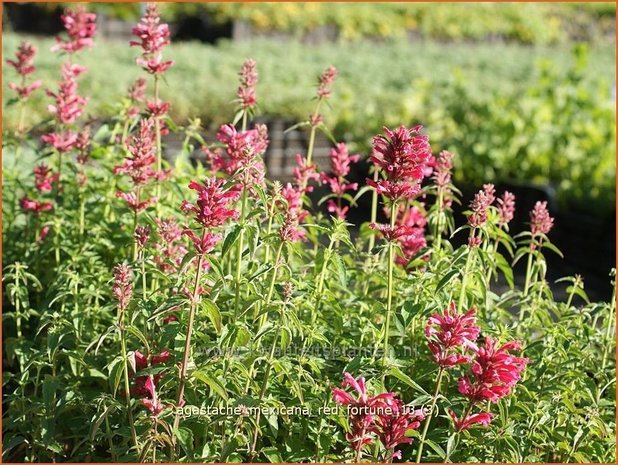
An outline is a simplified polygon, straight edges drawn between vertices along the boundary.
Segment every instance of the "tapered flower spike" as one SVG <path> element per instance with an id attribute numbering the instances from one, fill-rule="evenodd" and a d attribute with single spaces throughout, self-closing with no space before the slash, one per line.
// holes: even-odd
<path id="1" fill-rule="evenodd" d="M 92 47 L 94 43 L 93 38 L 96 32 L 96 14 L 87 12 L 82 5 L 75 10 L 67 9 L 61 17 L 62 22 L 69 38 L 65 39 L 58 37 L 56 39 L 56 45 L 52 47 L 52 51 L 63 51 L 71 54 L 79 51 L 83 49 Z"/>
<path id="2" fill-rule="evenodd" d="M 471 357 L 466 353 L 477 349 L 476 341 L 480 333 L 480 328 L 476 322 L 476 309 L 471 309 L 464 313 L 458 313 L 454 301 L 441 313 L 436 313 L 429 317 L 425 330 L 428 346 L 437 364 L 444 368 L 450 368 L 469 361 Z"/>
<path id="3" fill-rule="evenodd" d="M 29 83 L 26 82 L 29 75 L 35 72 L 34 60 L 37 50 L 33 45 L 28 42 L 22 42 L 18 48 L 15 59 L 7 59 L 6 61 L 8 65 L 13 67 L 21 77 L 21 83 L 9 83 L 8 87 L 16 93 L 20 99 L 28 99 L 32 93 L 41 87 L 43 81 L 39 80 Z"/>
<path id="4" fill-rule="evenodd" d="M 114 269 L 114 280 L 112 288 L 112 293 L 114 297 L 118 302 L 118 306 L 121 311 L 125 310 L 128 306 L 132 296 L 133 290 L 131 282 L 131 276 L 132 270 L 127 264 L 119 264 Z"/>
<path id="5" fill-rule="evenodd" d="M 500 217 L 499 221 L 500 225 L 505 226 L 513 219 L 515 210 L 515 195 L 509 192 L 510 191 L 505 191 L 503 195 L 497 200 L 499 213 Z"/>
<path id="6" fill-rule="evenodd" d="M 251 59 L 246 59 L 239 74 L 240 78 L 240 84 L 237 91 L 237 97 L 239 98 L 241 109 L 246 110 L 254 108 L 257 102 L 256 95 L 256 87 L 258 80 L 257 66 L 255 60 Z"/>
<path id="7" fill-rule="evenodd" d="M 530 214 L 531 222 L 531 231 L 533 235 L 544 234 L 548 234 L 551 230 L 553 226 L 554 220 L 549 214 L 546 201 L 537 201 L 533 209 Z"/>
<path id="8" fill-rule="evenodd" d="M 157 5 L 154 3 L 149 3 L 146 8 L 146 12 L 137 25 L 132 30 L 133 35 L 139 40 L 130 41 L 130 46 L 137 46 L 142 48 L 142 56 L 136 59 L 136 63 L 150 74 L 159 75 L 165 72 L 173 65 L 173 61 L 169 60 L 163 60 L 162 55 L 162 51 L 170 42 L 169 38 L 170 34 L 168 25 L 165 23 L 161 23 Z"/>
<path id="9" fill-rule="evenodd" d="M 488 401 L 496 402 L 512 392 L 528 362 L 528 358 L 518 357 L 509 352 L 521 350 L 521 341 L 512 341 L 500 346 L 494 338 L 486 337 L 484 343 L 475 349 L 475 356 L 471 366 L 472 376 L 464 376 L 459 380 L 458 387 L 460 393 L 474 403 Z"/>

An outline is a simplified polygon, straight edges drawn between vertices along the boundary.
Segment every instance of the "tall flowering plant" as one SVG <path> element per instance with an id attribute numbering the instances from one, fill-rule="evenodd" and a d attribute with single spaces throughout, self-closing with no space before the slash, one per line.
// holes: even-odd
<path id="1" fill-rule="evenodd" d="M 162 172 L 162 128 L 165 124 L 164 119 L 170 107 L 170 103 L 162 101 L 160 97 L 160 81 L 162 76 L 173 64 L 173 60 L 164 60 L 163 51 L 170 43 L 170 38 L 169 26 L 161 21 L 156 3 L 147 3 L 144 15 L 140 20 L 138 24 L 133 27 L 132 32 L 137 39 L 130 41 L 130 46 L 140 47 L 142 51 L 141 56 L 136 59 L 136 64 L 153 77 L 153 100 L 148 100 L 146 105 L 148 112 L 155 122 L 156 162 L 156 170 Z M 161 187 L 157 185 L 157 198 L 161 193 Z"/>
<path id="2" fill-rule="evenodd" d="M 378 170 L 380 170 L 384 178 L 378 180 L 366 179 L 367 184 L 374 188 L 375 192 L 388 200 L 390 209 L 390 225 L 378 225 L 374 223 L 370 226 L 381 232 L 388 243 L 388 265 L 386 318 L 383 331 L 384 364 L 388 354 L 388 342 L 392 315 L 394 246 L 394 242 L 410 234 L 410 229 L 405 225 L 396 225 L 397 211 L 399 201 L 413 199 L 419 194 L 421 182 L 426 175 L 428 166 L 431 160 L 431 149 L 427 137 L 420 134 L 421 126 L 416 126 L 410 130 L 402 126 L 395 130 L 384 128 L 385 134 L 374 137 L 373 142 L 373 154 L 370 159 Z"/>

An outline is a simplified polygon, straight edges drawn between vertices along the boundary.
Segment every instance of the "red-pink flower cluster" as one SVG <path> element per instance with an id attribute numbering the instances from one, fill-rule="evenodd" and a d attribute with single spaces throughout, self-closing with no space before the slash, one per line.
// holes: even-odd
<path id="1" fill-rule="evenodd" d="M 42 85 L 42 80 L 37 80 L 29 84 L 26 83 L 27 76 L 33 73 L 36 69 L 33 63 L 37 50 L 33 45 L 27 42 L 22 42 L 18 48 L 15 59 L 7 59 L 7 64 L 13 67 L 21 77 L 21 81 L 19 84 L 15 83 L 9 83 L 8 87 L 12 90 L 17 93 L 18 97 L 22 99 L 26 99 L 37 89 Z"/>
<path id="2" fill-rule="evenodd" d="M 173 61 L 164 61 L 162 58 L 162 51 L 170 42 L 169 38 L 170 34 L 168 25 L 160 22 L 159 12 L 155 3 L 149 3 L 146 8 L 145 14 L 137 25 L 133 27 L 132 33 L 140 40 L 130 41 L 130 46 L 138 46 L 142 48 L 142 56 L 136 60 L 136 63 L 149 73 L 155 75 L 161 74 L 167 70 L 172 66 Z"/>
<path id="3" fill-rule="evenodd" d="M 210 252 L 221 238 L 221 234 L 216 234 L 207 230 L 221 226 L 228 220 L 238 218 L 239 214 L 234 208 L 230 208 L 229 204 L 237 200 L 240 193 L 239 185 L 236 184 L 227 190 L 223 190 L 224 179 L 206 178 L 202 184 L 192 180 L 188 187 L 198 192 L 198 197 L 195 204 L 183 201 L 181 207 L 182 211 L 186 214 L 193 214 L 196 221 L 202 226 L 203 230 L 201 237 L 199 237 L 191 230 L 187 228 L 182 232 L 192 240 L 198 255 L 202 255 Z"/>
<path id="4" fill-rule="evenodd" d="M 163 373 L 158 373 L 154 375 L 145 375 L 137 376 L 137 373 L 150 367 L 165 364 L 170 359 L 171 355 L 170 351 L 165 350 L 158 354 L 147 356 L 136 350 L 134 354 L 135 363 L 134 384 L 131 390 L 131 394 L 137 396 L 145 396 L 149 394 L 146 384 L 149 376 L 153 376 L 154 383 L 158 383 L 163 377 Z"/>
<path id="5" fill-rule="evenodd" d="M 501 226 L 505 226 L 513 219 L 515 210 L 515 195 L 509 192 L 510 191 L 505 191 L 503 195 L 499 198 L 497 200 L 499 215 L 499 223 Z"/>
<path id="6" fill-rule="evenodd" d="M 67 9 L 61 17 L 63 24 L 68 36 L 66 40 L 56 36 L 56 45 L 52 47 L 52 51 L 63 51 L 67 53 L 74 53 L 88 47 L 92 47 L 94 43 L 93 38 L 96 32 L 96 14 L 88 12 L 81 6 L 74 10 Z"/>
<path id="7" fill-rule="evenodd" d="M 74 64 L 66 63 L 62 65 L 62 78 L 57 93 L 48 89 L 47 94 L 55 100 L 55 103 L 48 106 L 49 112 L 53 115 L 60 126 L 72 124 L 82 114 L 84 107 L 87 102 L 87 98 L 77 95 L 78 87 L 76 78 L 86 70 L 84 67 Z M 58 151 L 65 152 L 71 149 L 77 141 L 77 135 L 69 130 L 54 132 L 41 136 L 42 141 L 56 148 Z"/>
<path id="8" fill-rule="evenodd" d="M 138 116 L 140 112 L 139 104 L 143 103 L 145 101 L 146 83 L 146 79 L 142 78 L 138 78 L 128 89 L 128 97 L 130 101 L 130 106 L 126 113 L 129 118 L 134 118 Z"/>
<path id="9" fill-rule="evenodd" d="M 31 212 L 38 216 L 41 212 L 52 210 L 54 206 L 51 202 L 38 201 L 31 199 L 26 195 L 21 198 L 20 203 L 21 209 L 25 212 Z"/>
<path id="10" fill-rule="evenodd" d="M 358 162 L 360 155 L 350 155 L 348 147 L 345 143 L 338 143 L 330 152 L 330 160 L 332 175 L 323 174 L 322 177 L 324 182 L 329 184 L 331 190 L 338 200 L 330 199 L 327 204 L 329 212 L 334 213 L 339 219 L 345 219 L 350 206 L 342 206 L 342 198 L 346 191 L 355 191 L 358 187 L 358 183 L 348 183 L 346 178 L 350 171 L 350 164 Z"/>
<path id="11" fill-rule="evenodd" d="M 54 98 L 56 104 L 50 104 L 48 107 L 49 112 L 54 116 L 60 128 L 57 132 L 52 132 L 40 137 L 42 141 L 52 146 L 57 150 L 61 152 L 67 152 L 77 144 L 78 136 L 76 133 L 63 127 L 74 122 L 82 114 L 84 107 L 87 102 L 87 98 L 77 95 L 78 88 L 76 78 L 85 71 L 84 67 L 74 64 L 66 63 L 62 65 L 62 78 L 57 92 L 47 91 L 48 95 Z"/>
<path id="12" fill-rule="evenodd" d="M 437 364 L 443 369 L 448 369 L 461 364 L 470 364 L 470 375 L 465 375 L 458 380 L 458 391 L 469 400 L 463 418 L 458 418 L 454 411 L 449 412 L 457 431 L 467 429 L 476 424 L 489 425 L 493 416 L 490 412 L 472 413 L 473 407 L 486 401 L 496 402 L 501 398 L 511 393 L 512 389 L 519 380 L 529 360 L 513 355 L 509 352 L 521 349 L 521 341 L 511 341 L 499 347 L 496 340 L 486 336 L 482 345 L 475 343 L 481 331 L 476 322 L 475 308 L 463 314 L 457 313 L 455 303 L 451 304 L 442 314 L 438 313 L 431 316 L 428 320 L 425 330 L 429 348 Z"/>
<path id="13" fill-rule="evenodd" d="M 331 94 L 331 89 L 337 75 L 337 69 L 333 66 L 328 66 L 319 77 L 318 82 L 318 86 L 317 95 L 319 99 L 328 99 Z"/>
<path id="14" fill-rule="evenodd" d="M 138 195 L 142 186 L 153 180 L 163 180 L 168 173 L 156 171 L 153 166 L 156 162 L 156 150 L 154 126 L 155 121 L 151 119 L 141 120 L 138 134 L 132 136 L 128 146 L 129 155 L 124 161 L 122 165 L 117 165 L 112 172 L 117 175 L 122 174 L 130 177 L 133 185 L 133 191 L 129 192 L 118 191 L 115 195 L 125 201 L 131 210 L 138 212 L 144 210 L 157 201 L 154 197 L 143 199 Z"/>
<path id="15" fill-rule="evenodd" d="M 144 249 L 147 244 L 150 237 L 150 227 L 141 225 L 135 228 L 134 237 L 139 249 Z"/>
<path id="16" fill-rule="evenodd" d="M 464 313 L 458 313 L 454 301 L 441 313 L 437 313 L 429 317 L 425 329 L 425 335 L 427 339 L 429 348 L 437 364 L 444 368 L 451 368 L 460 364 L 469 362 L 470 358 L 467 352 L 476 349 L 476 341 L 480 333 L 480 329 L 476 322 L 476 309 L 471 309 Z"/>
<path id="17" fill-rule="evenodd" d="M 240 105 L 243 110 L 246 110 L 254 108 L 257 102 L 256 97 L 256 87 L 258 80 L 258 76 L 255 59 L 246 59 L 239 74 L 240 78 L 240 84 L 237 91 L 237 96 L 240 102 Z"/>
<path id="18" fill-rule="evenodd" d="M 472 377 L 464 376 L 459 380 L 458 391 L 474 403 L 490 400 L 495 403 L 510 393 L 515 385 L 519 380 L 523 371 L 528 363 L 528 359 L 512 355 L 510 351 L 521 351 L 521 341 L 511 341 L 499 347 L 496 338 L 486 337 L 483 345 L 473 349 L 475 353 L 475 357 L 471 367 Z"/>
<path id="19" fill-rule="evenodd" d="M 131 137 L 128 145 L 128 149 L 130 156 L 126 158 L 122 164 L 115 167 L 113 171 L 115 175 L 122 174 L 129 176 L 132 182 L 135 186 L 141 186 L 153 179 L 157 179 L 161 177 L 160 173 L 153 169 L 153 166 L 156 162 L 156 150 L 154 126 L 154 121 L 151 119 L 143 119 L 140 123 L 139 133 Z"/>
<path id="20" fill-rule="evenodd" d="M 225 145 L 225 152 L 219 149 L 211 150 L 205 147 L 204 151 L 214 171 L 223 171 L 230 175 L 234 175 L 242 169 L 245 174 L 243 181 L 246 185 L 257 184 L 263 184 L 265 173 L 265 167 L 261 157 L 265 152 L 269 144 L 267 127 L 260 123 L 253 129 L 238 132 L 232 124 L 221 125 L 216 138 Z"/>
<path id="21" fill-rule="evenodd" d="M 402 227 L 403 232 L 397 240 L 399 243 L 402 254 L 395 257 L 395 261 L 401 266 L 406 267 L 412 258 L 416 256 L 427 244 L 425 236 L 425 228 L 427 223 L 427 219 L 421 210 L 415 206 L 406 210 L 396 222 Z"/>
<path id="22" fill-rule="evenodd" d="M 320 175 L 317 171 L 317 164 L 309 164 L 306 158 L 304 158 L 301 154 L 297 153 L 295 157 L 296 165 L 293 170 L 293 175 L 295 183 L 301 192 L 308 193 L 313 191 L 314 187 L 308 183 L 312 180 L 320 180 Z"/>
<path id="23" fill-rule="evenodd" d="M 386 461 L 391 461 L 393 458 L 402 459 L 401 450 L 395 450 L 399 445 L 412 443 L 413 439 L 405 434 L 411 430 L 417 430 L 424 419 L 426 415 L 422 409 L 413 409 L 404 404 L 402 400 L 394 396 L 391 405 L 382 412 L 376 419 L 377 429 L 376 433 L 380 441 L 387 451 L 392 451 L 390 456 L 386 457 Z"/>
<path id="24" fill-rule="evenodd" d="M 155 249 L 159 252 L 155 257 L 155 262 L 159 269 L 167 273 L 171 273 L 177 270 L 181 263 L 183 258 L 188 251 L 181 242 L 182 230 L 177 223 L 174 218 L 161 219 L 157 218 L 156 221 L 158 228 L 158 235 L 161 240 L 155 244 Z"/>
<path id="25" fill-rule="evenodd" d="M 157 416 L 166 408 L 158 398 L 156 391 L 156 387 L 153 375 L 148 375 L 145 384 L 145 388 L 147 392 L 148 397 L 141 399 L 141 403 L 148 409 L 153 416 Z"/>
<path id="26" fill-rule="evenodd" d="M 410 130 L 402 126 L 394 131 L 384 127 L 385 135 L 380 135 L 373 138 L 373 153 L 370 159 L 376 167 L 381 169 L 386 179 L 375 182 L 371 179 L 367 179 L 367 183 L 378 192 L 394 202 L 401 199 L 412 199 L 420 192 L 420 185 L 432 156 L 427 136 L 420 135 L 421 126 L 416 126 Z"/>
<path id="27" fill-rule="evenodd" d="M 533 235 L 545 234 L 544 235 L 549 233 L 553 226 L 554 220 L 549 214 L 546 201 L 537 201 L 533 209 L 530 214 L 531 222 L 531 231 Z"/>
<path id="28" fill-rule="evenodd" d="M 300 227 L 300 223 L 304 220 L 308 213 L 303 207 L 303 203 L 302 198 L 303 192 L 299 187 L 295 187 L 288 183 L 283 188 L 281 192 L 281 198 L 285 203 L 278 201 L 279 206 L 283 209 L 284 219 L 279 232 L 281 240 L 285 242 L 293 242 L 305 239 L 305 231 Z"/>
<path id="29" fill-rule="evenodd" d="M 488 209 L 493 200 L 486 189 L 484 189 L 476 193 L 470 205 L 472 211 L 468 218 L 468 224 L 473 228 L 477 228 L 483 226 L 487 222 L 488 216 Z"/>
<path id="30" fill-rule="evenodd" d="M 439 187 L 444 187 L 450 184 L 451 180 L 453 164 L 453 154 L 448 151 L 444 150 L 439 153 L 438 157 L 436 157 L 434 165 L 433 178 L 435 184 Z"/>
<path id="31" fill-rule="evenodd" d="M 364 378 L 355 379 L 351 374 L 346 372 L 341 388 L 332 389 L 333 400 L 337 403 L 348 407 L 349 430 L 346 434 L 346 438 L 355 452 L 360 453 L 365 446 L 372 443 L 376 435 L 391 455 L 388 460 L 394 457 L 401 458 L 401 452 L 393 450 L 399 445 L 409 443 L 413 440 L 405 434 L 408 430 L 418 429 L 425 416 L 422 410 L 411 409 L 400 400 L 394 393 L 388 392 L 372 396 L 368 394 Z M 356 393 L 356 398 L 344 389 L 350 386 Z"/>
<path id="32" fill-rule="evenodd" d="M 40 163 L 39 165 L 35 166 L 34 171 L 35 183 L 35 187 L 38 191 L 43 192 L 51 192 L 53 189 L 53 184 L 57 182 L 59 177 L 57 173 L 55 175 L 52 169 L 48 167 L 45 163 Z"/>
<path id="33" fill-rule="evenodd" d="M 133 293 L 133 289 L 131 281 L 131 277 L 132 271 L 131 267 L 126 264 L 119 264 L 114 269 L 114 280 L 112 288 L 112 293 L 114 297 L 118 302 L 118 307 L 122 312 L 127 308 L 131 299 Z"/>

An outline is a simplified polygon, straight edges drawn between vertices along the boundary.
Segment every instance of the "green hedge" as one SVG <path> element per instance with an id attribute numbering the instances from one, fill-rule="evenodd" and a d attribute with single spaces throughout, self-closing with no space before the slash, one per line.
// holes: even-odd
<path id="1" fill-rule="evenodd" d="M 615 105 L 610 91 L 615 81 L 614 47 L 598 46 L 587 51 L 581 46 L 574 55 L 568 47 L 529 47 L 499 44 L 443 44 L 427 42 L 415 47 L 403 41 L 328 44 L 312 47 L 293 42 L 283 44 L 267 40 L 248 43 L 221 43 L 218 47 L 186 42 L 174 45 L 165 54 L 176 62 L 166 77 L 168 84 L 163 86 L 162 95 L 173 103 L 173 116 L 178 123 L 198 115 L 210 129 L 233 118 L 230 102 L 235 98 L 237 73 L 243 60 L 250 56 L 257 60 L 260 77 L 258 96 L 261 114 L 304 120 L 312 110 L 316 75 L 328 65 L 335 64 L 340 71 L 330 108 L 325 109 L 326 120 L 338 138 L 354 142 L 357 149 L 367 151 L 372 135 L 380 131 L 383 124 L 390 125 L 423 123 L 436 143 L 434 150 L 450 149 L 458 154 L 456 178 L 460 182 L 478 183 L 489 180 L 511 180 L 554 184 L 564 206 L 606 214 L 615 210 Z M 122 42 L 99 42 L 94 49 L 76 58 L 91 69 L 81 80 L 81 92 L 91 97 L 87 108 L 94 115 L 110 115 L 131 81 L 142 73 L 134 63 L 137 52 Z M 37 75 L 49 86 L 55 86 L 60 58 L 48 52 L 53 40 L 34 39 L 40 50 Z M 28 123 L 35 124 L 47 117 L 48 98 L 39 90 L 28 116 Z M 3 46 L 5 57 L 13 54 L 19 40 L 15 34 L 4 34 Z M 9 107 L 4 112 L 5 128 L 15 127 L 16 111 Z M 14 74 L 4 66 L 3 106 L 10 95 L 6 86 Z"/>

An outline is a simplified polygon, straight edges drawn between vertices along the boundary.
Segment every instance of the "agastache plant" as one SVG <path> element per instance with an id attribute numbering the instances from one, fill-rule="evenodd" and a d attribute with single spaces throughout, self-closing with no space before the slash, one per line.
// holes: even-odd
<path id="1" fill-rule="evenodd" d="M 142 55 L 136 59 L 136 63 L 149 74 L 153 76 L 153 100 L 147 102 L 148 111 L 155 122 L 156 160 L 156 171 L 162 172 L 162 145 L 161 141 L 163 120 L 170 107 L 169 102 L 163 102 L 160 98 L 160 80 L 163 74 L 173 65 L 173 60 L 163 60 L 163 51 L 170 43 L 170 38 L 169 26 L 165 23 L 161 23 L 160 17 L 156 3 L 148 3 L 144 15 L 132 30 L 133 35 L 138 39 L 130 42 L 130 46 L 136 46 L 142 48 Z M 156 197 L 161 196 L 161 186 L 157 185 Z"/>
<path id="2" fill-rule="evenodd" d="M 370 226 L 381 232 L 388 245 L 388 260 L 386 318 L 383 329 L 383 361 L 385 364 L 388 354 L 388 343 L 392 313 L 393 287 L 394 241 L 405 236 L 409 231 L 407 227 L 400 225 L 396 225 L 398 202 L 402 200 L 410 200 L 416 197 L 420 191 L 420 184 L 425 175 L 427 167 L 431 159 L 431 149 L 427 137 L 420 134 L 421 126 L 416 126 L 410 130 L 402 126 L 395 130 L 384 128 L 385 134 L 374 137 L 373 142 L 373 154 L 370 159 L 377 169 L 381 170 L 384 179 L 376 181 L 369 179 L 365 180 L 377 193 L 382 195 L 388 200 L 390 209 L 390 225 L 378 225 L 374 223 Z"/>
<path id="3" fill-rule="evenodd" d="M 184 392 L 191 346 L 191 341 L 196 309 L 200 296 L 203 292 L 201 281 L 203 266 L 207 254 L 213 250 L 215 246 L 221 239 L 221 235 L 212 231 L 222 226 L 229 220 L 238 218 L 238 211 L 230 207 L 231 203 L 238 199 L 239 193 L 238 186 L 235 185 L 224 191 L 224 180 L 211 178 L 206 178 L 202 184 L 192 180 L 188 187 L 197 192 L 197 199 L 195 203 L 191 203 L 185 200 L 180 207 L 185 214 L 192 216 L 199 227 L 198 234 L 188 227 L 182 232 L 192 240 L 197 260 L 196 271 L 190 298 L 189 316 L 186 333 L 183 357 L 180 374 L 176 404 L 180 408 L 184 403 Z M 181 418 L 176 414 L 174 422 L 174 428 L 178 427 Z"/>
<path id="4" fill-rule="evenodd" d="M 323 174 L 322 177 L 323 181 L 329 185 L 335 199 L 329 199 L 327 205 L 329 212 L 334 213 L 337 218 L 341 219 L 345 219 L 350 206 L 344 206 L 343 201 L 347 191 L 355 192 L 358 188 L 358 183 L 349 183 L 346 178 L 350 172 L 350 165 L 359 161 L 360 157 L 358 154 L 350 155 L 346 143 L 339 143 L 330 152 L 331 175 Z"/>

